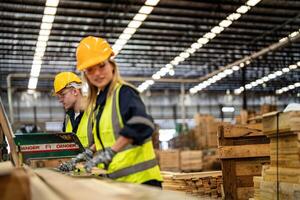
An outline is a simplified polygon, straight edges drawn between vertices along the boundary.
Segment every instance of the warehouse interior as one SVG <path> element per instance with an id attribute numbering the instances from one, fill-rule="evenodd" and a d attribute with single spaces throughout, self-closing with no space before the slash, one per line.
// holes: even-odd
<path id="1" fill-rule="evenodd" d="M 152 136 L 153 144 L 163 178 L 162 191 L 124 186 L 96 183 L 105 187 L 118 190 L 115 195 L 127 195 L 132 199 L 141 199 L 135 192 L 139 191 L 150 199 L 190 198 L 203 199 L 300 199 L 300 142 L 300 107 L 300 1 L 294 0 L 97 0 L 2 0 L 0 4 L 0 95 L 3 106 L 0 133 L 0 161 L 14 160 L 11 154 L 16 153 L 19 161 L 23 153 L 17 142 L 9 141 L 9 134 L 53 133 L 61 132 L 66 111 L 53 93 L 53 82 L 56 75 L 64 71 L 72 72 L 84 79 L 84 73 L 76 69 L 76 49 L 83 38 L 89 36 L 105 38 L 112 47 L 121 76 L 139 91 L 148 114 L 152 116 L 156 127 Z M 33 171 L 43 180 L 49 176 L 49 185 L 57 183 L 50 181 L 52 176 L 59 176 L 52 171 L 48 172 L 38 171 L 48 166 L 47 160 L 29 164 Z M 9 191 L 4 175 L 1 179 L 1 169 L 10 168 L 9 175 L 15 173 L 9 166 L 0 167 L 0 187 Z M 92 194 L 105 196 L 109 199 L 116 198 L 105 190 Z M 20 191 L 19 199 L 32 199 L 37 193 L 24 197 Z M 88 95 L 88 85 L 84 81 L 83 94 Z M 80 196 L 70 195 L 66 199 L 76 199 Z M 69 177 L 58 177 L 62 180 L 70 182 Z M 52 199 L 58 199 L 59 194 L 54 192 Z M 3 198 L 11 199 L 8 191 Z M 40 192 L 38 199 L 47 193 Z M 178 196 L 171 191 L 179 191 Z M 17 148 L 12 151 L 13 143 Z M 89 184 L 88 180 L 81 185 Z"/>

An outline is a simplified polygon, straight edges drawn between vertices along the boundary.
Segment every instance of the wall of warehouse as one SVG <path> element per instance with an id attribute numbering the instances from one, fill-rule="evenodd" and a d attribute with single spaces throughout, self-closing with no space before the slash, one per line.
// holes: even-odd
<path id="1" fill-rule="evenodd" d="M 234 106 L 235 110 L 234 113 L 225 113 L 224 116 L 225 120 L 233 120 L 235 115 L 238 115 L 242 106 L 242 96 L 228 95 L 220 93 L 204 93 L 193 95 L 185 95 L 184 100 L 185 108 L 185 115 L 182 114 L 182 96 L 179 94 L 170 93 L 160 94 L 152 94 L 150 95 L 146 93 L 146 95 L 141 95 L 149 112 L 161 128 L 175 128 L 175 117 L 177 123 L 181 123 L 183 117 L 185 122 L 192 128 L 194 124 L 193 116 L 197 113 L 210 114 L 219 119 L 221 115 L 220 106 Z M 64 111 L 61 105 L 56 98 L 47 92 L 40 92 L 34 95 L 31 95 L 26 92 L 14 92 L 12 100 L 13 100 L 14 128 L 17 128 L 23 124 L 27 124 L 34 123 L 35 120 L 40 123 L 49 122 L 55 122 L 59 123 L 63 121 Z M 279 110 L 282 110 L 288 103 L 295 102 L 299 102 L 299 98 L 294 95 L 289 97 L 285 96 L 278 97 L 264 96 L 259 97 L 257 94 L 252 94 L 250 93 L 247 99 L 248 103 L 248 109 L 259 111 L 261 104 L 276 104 Z M 2 100 L 8 114 L 9 114 L 7 97 L 7 93 L 2 92 L 1 95 Z"/>

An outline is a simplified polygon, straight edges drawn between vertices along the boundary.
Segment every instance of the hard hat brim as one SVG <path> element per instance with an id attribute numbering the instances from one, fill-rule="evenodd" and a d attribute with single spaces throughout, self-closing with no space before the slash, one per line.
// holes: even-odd
<path id="1" fill-rule="evenodd" d="M 102 55 L 97 57 L 91 58 L 87 61 L 82 64 L 77 66 L 77 69 L 80 71 L 82 71 L 86 69 L 94 66 L 105 61 L 106 60 L 112 55 L 111 51 L 107 51 L 106 53 L 102 54 Z"/>

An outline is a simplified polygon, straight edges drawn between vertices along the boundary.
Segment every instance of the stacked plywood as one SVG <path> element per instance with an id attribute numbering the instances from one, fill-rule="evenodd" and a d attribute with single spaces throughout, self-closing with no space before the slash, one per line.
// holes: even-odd
<path id="1" fill-rule="evenodd" d="M 195 125 L 196 123 L 195 130 L 195 135 L 196 143 L 199 148 L 199 149 L 208 148 L 217 147 L 217 134 L 218 126 L 222 123 L 218 121 L 212 116 L 210 115 L 204 115 L 196 114 L 194 118 L 195 118 Z"/>
<path id="2" fill-rule="evenodd" d="M 274 113 L 267 114 L 263 116 L 263 128 L 264 134 L 268 136 L 271 140 L 270 148 L 271 160 L 271 166 L 266 166 L 263 170 L 262 177 L 257 177 L 253 180 L 256 182 L 257 186 L 255 190 L 255 199 L 265 200 L 274 199 L 286 199 L 284 200 L 300 199 L 300 112 Z"/>
<path id="3" fill-rule="evenodd" d="M 224 186 L 225 198 L 233 200 L 238 199 L 248 199 L 254 196 L 254 187 L 253 176 L 257 176 L 261 175 L 262 166 L 270 161 L 269 144 L 269 140 L 262 132 L 262 124 L 251 124 L 247 125 L 231 125 L 221 126 L 219 130 L 219 155 L 221 160 Z"/>
<path id="4" fill-rule="evenodd" d="M 164 172 L 163 175 L 164 180 L 163 185 L 163 190 L 172 190 L 184 192 L 184 193 L 203 198 L 216 199 L 221 199 L 222 195 L 222 175 L 221 171 L 212 171 L 210 172 L 187 173 L 176 173 Z"/>
<path id="5" fill-rule="evenodd" d="M 173 171 L 177 172 L 180 171 L 180 150 L 176 149 L 172 149 L 174 150 L 165 150 L 159 151 L 159 163 L 161 170 L 168 171 Z"/>
<path id="6" fill-rule="evenodd" d="M 180 156 L 180 167 L 181 171 L 189 172 L 192 171 L 201 171 L 203 166 L 202 165 L 202 151 L 198 150 L 189 150 L 185 151 L 181 151 Z"/>

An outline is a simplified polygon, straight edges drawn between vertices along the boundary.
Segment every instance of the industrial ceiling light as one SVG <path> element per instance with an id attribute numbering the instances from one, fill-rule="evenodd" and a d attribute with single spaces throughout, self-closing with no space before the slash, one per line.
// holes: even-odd
<path id="1" fill-rule="evenodd" d="M 159 2 L 159 0 L 147 0 L 145 3 L 145 5 L 152 6 L 156 6 Z"/>
<path id="2" fill-rule="evenodd" d="M 232 21 L 234 21 L 240 18 L 241 16 L 241 14 L 237 13 L 233 13 L 226 18 L 226 19 Z"/>
<path id="3" fill-rule="evenodd" d="M 44 15 L 42 19 L 42 22 L 49 23 L 53 23 L 55 16 L 53 15 Z"/>
<path id="4" fill-rule="evenodd" d="M 259 85 L 262 85 L 271 80 L 283 75 L 284 74 L 290 72 L 292 70 L 293 70 L 297 69 L 297 65 L 293 64 L 288 66 L 290 67 L 288 68 L 286 67 L 281 70 L 276 71 L 265 76 L 261 78 L 251 82 L 245 85 L 246 90 L 247 89 L 250 89 Z M 239 88 L 234 90 L 235 92 L 235 94 L 241 94 L 239 93 L 243 92 L 238 90 L 244 87 L 242 86 Z M 249 85 L 253 86 L 249 88 Z M 281 89 L 284 90 L 286 89 Z"/>
<path id="5" fill-rule="evenodd" d="M 218 34 L 224 30 L 224 28 L 220 26 L 216 26 L 210 30 L 212 31 L 210 32 L 217 34 Z"/>
<path id="6" fill-rule="evenodd" d="M 154 8 L 155 7 L 149 6 L 142 6 L 139 11 L 139 13 L 146 14 L 147 14 L 147 15 L 151 13 Z"/>
<path id="7" fill-rule="evenodd" d="M 219 25 L 220 26 L 224 28 L 225 28 L 229 27 L 232 23 L 232 21 L 228 20 L 224 20 L 220 22 Z"/>
<path id="8" fill-rule="evenodd" d="M 204 45 L 202 45 L 198 43 L 194 43 L 191 45 L 192 49 L 196 50 L 202 47 Z"/>
<path id="9" fill-rule="evenodd" d="M 123 33 L 128 34 L 132 34 L 132 35 L 136 32 L 136 28 L 131 28 L 127 27 L 129 28 L 125 28 L 123 32 Z"/>
<path id="10" fill-rule="evenodd" d="M 244 14 L 250 10 L 250 7 L 245 5 L 241 6 L 235 11 L 238 13 Z"/>
<path id="11" fill-rule="evenodd" d="M 250 0 L 246 2 L 246 5 L 250 6 L 254 6 L 262 0 Z"/>
<path id="12" fill-rule="evenodd" d="M 221 21 L 218 26 L 213 27 L 210 31 L 204 34 L 203 37 L 199 38 L 197 41 L 197 43 L 193 43 L 191 46 L 191 48 L 189 48 L 183 51 L 183 52 L 187 52 L 191 55 L 198 49 L 200 48 L 214 38 L 219 34 L 226 28 L 230 26 L 234 20 L 236 20 L 240 18 L 242 14 L 244 14 L 250 10 L 251 9 L 250 5 L 255 5 L 260 1 L 252 2 L 248 1 L 247 4 L 244 5 L 238 8 L 237 11 L 239 13 L 235 13 L 235 12 L 227 16 L 227 18 Z M 176 60 L 176 58 L 169 62 L 174 66 L 178 65 L 181 60 L 177 58 Z M 187 58 L 183 56 L 182 56 L 183 60 Z M 228 74 L 224 74 L 224 77 L 228 76 L 226 75 Z M 181 54 L 182 53 L 178 54 L 181 55 Z M 231 71 L 233 70 L 229 71 L 232 73 Z"/>
<path id="13" fill-rule="evenodd" d="M 130 34 L 126 34 L 124 33 L 120 35 L 119 38 L 120 39 L 124 40 L 128 40 L 133 36 Z"/>
<path id="14" fill-rule="evenodd" d="M 59 3 L 59 0 L 47 0 L 46 5 L 46 6 L 51 7 L 57 7 Z"/>
<path id="15" fill-rule="evenodd" d="M 55 15 L 57 10 L 57 8 L 55 7 L 45 7 L 44 11 L 44 15 Z"/>
<path id="16" fill-rule="evenodd" d="M 134 18 L 133 19 L 133 20 L 140 21 L 144 21 L 147 17 L 149 15 L 143 14 L 136 14 Z"/>
<path id="17" fill-rule="evenodd" d="M 241 68 L 238 66 L 233 66 L 232 69 L 233 71 L 237 71 Z"/>
<path id="18" fill-rule="evenodd" d="M 201 38 L 196 41 L 200 44 L 200 46 L 208 43 L 209 41 L 209 39 L 205 38 Z"/>
<path id="19" fill-rule="evenodd" d="M 136 21 L 135 20 L 131 21 L 128 25 L 128 27 L 133 28 L 137 28 L 135 29 L 139 28 L 139 26 L 143 23 L 140 21 Z"/>

